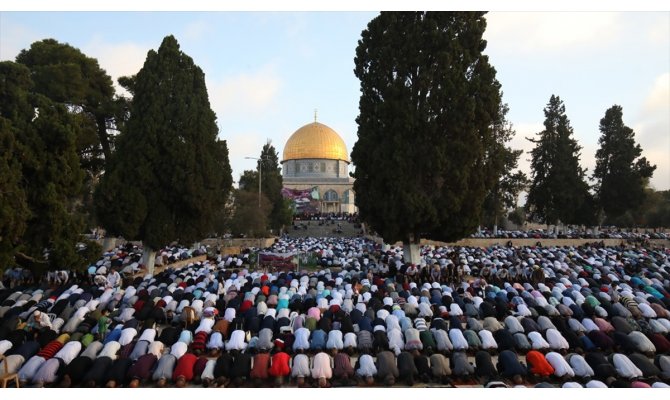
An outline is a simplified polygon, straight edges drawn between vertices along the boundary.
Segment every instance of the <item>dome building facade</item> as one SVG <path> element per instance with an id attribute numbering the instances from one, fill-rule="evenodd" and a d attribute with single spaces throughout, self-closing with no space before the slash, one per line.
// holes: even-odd
<path id="1" fill-rule="evenodd" d="M 316 212 L 327 213 L 355 213 L 353 186 L 354 179 L 349 176 L 349 167 L 350 161 L 346 145 L 338 133 L 326 125 L 315 121 L 295 130 L 285 144 L 281 161 L 284 191 L 284 195 L 294 200 L 297 213 L 312 213 Z"/>

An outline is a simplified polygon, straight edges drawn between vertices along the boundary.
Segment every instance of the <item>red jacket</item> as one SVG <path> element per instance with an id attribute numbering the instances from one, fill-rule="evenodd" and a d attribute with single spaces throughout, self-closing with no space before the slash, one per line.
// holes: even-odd
<path id="1" fill-rule="evenodd" d="M 186 353 L 178 360 L 173 373 L 173 380 L 177 380 L 180 376 L 184 377 L 186 381 L 191 381 L 194 376 L 194 367 L 198 357 L 191 353 Z"/>
<path id="2" fill-rule="evenodd" d="M 554 368 L 551 366 L 542 353 L 532 350 L 527 353 L 526 358 L 527 363 L 532 374 L 536 374 L 542 376 L 551 376 L 554 372 Z"/>
<path id="3" fill-rule="evenodd" d="M 41 357 L 47 360 L 54 357 L 57 352 L 65 345 L 57 340 L 53 340 L 46 345 L 37 353 L 37 356 Z"/>
<path id="4" fill-rule="evenodd" d="M 250 373 L 250 378 L 267 379 L 268 377 L 270 362 L 270 355 L 267 353 L 259 353 L 254 356 L 253 363 L 253 367 Z"/>
<path id="5" fill-rule="evenodd" d="M 271 367 L 269 369 L 269 374 L 274 377 L 284 376 L 288 376 L 290 374 L 290 370 L 289 363 L 290 357 L 287 353 L 283 352 L 277 352 L 272 357 Z"/>

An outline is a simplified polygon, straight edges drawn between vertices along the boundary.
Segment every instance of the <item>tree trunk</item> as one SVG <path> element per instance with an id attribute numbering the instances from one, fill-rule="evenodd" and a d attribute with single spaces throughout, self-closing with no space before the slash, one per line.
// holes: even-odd
<path id="1" fill-rule="evenodd" d="M 147 273 L 153 275 L 154 273 L 155 261 L 156 251 L 149 247 L 145 245 L 144 248 L 142 258 L 142 264 L 144 264 L 146 268 Z"/>
<path id="2" fill-rule="evenodd" d="M 498 232 L 498 229 L 497 222 L 496 222 L 493 227 L 493 235 L 496 236 Z"/>
<path id="3" fill-rule="evenodd" d="M 403 254 L 404 262 L 413 264 L 420 265 L 420 245 L 417 243 L 410 243 L 408 244 L 403 242 L 403 246 L 404 250 Z"/>
<path id="4" fill-rule="evenodd" d="M 104 116 L 96 116 L 97 130 L 98 138 L 100 142 L 103 152 L 105 159 L 105 163 L 108 163 L 112 156 L 109 142 L 109 138 L 107 132 L 106 120 Z"/>
<path id="5" fill-rule="evenodd" d="M 113 237 L 105 237 L 102 242 L 102 252 L 106 252 L 110 251 L 116 247 L 117 238 Z"/>
<path id="6" fill-rule="evenodd" d="M 408 240 L 403 242 L 403 260 L 405 263 L 409 263 L 417 265 L 420 265 L 420 239 L 418 235 L 410 235 Z"/>

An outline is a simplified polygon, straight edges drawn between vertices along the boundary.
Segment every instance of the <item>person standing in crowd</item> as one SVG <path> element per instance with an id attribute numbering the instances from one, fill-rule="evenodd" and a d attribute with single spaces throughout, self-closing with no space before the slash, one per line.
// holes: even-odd
<path id="1" fill-rule="evenodd" d="M 116 269 L 115 267 L 111 267 L 109 272 L 107 276 L 106 283 L 106 287 L 110 288 L 115 289 L 119 288 L 122 282 L 121 281 L 121 277 L 119 273 Z"/>

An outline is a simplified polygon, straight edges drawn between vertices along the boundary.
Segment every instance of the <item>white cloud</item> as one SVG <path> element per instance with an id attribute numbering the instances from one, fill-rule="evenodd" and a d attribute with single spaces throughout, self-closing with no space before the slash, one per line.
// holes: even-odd
<path id="1" fill-rule="evenodd" d="M 252 170 L 256 168 L 256 161 L 243 158 L 246 157 L 257 157 L 266 140 L 263 135 L 257 132 L 233 132 L 229 133 L 222 131 L 221 138 L 226 140 L 228 145 L 230 165 L 233 171 L 232 175 L 235 182 L 235 187 L 243 171 L 248 169 Z"/>
<path id="2" fill-rule="evenodd" d="M 656 169 L 650 181 L 651 186 L 658 190 L 670 190 L 670 140 L 665 140 L 665 148 L 657 148 L 645 150 L 643 145 L 643 156 L 645 156 L 651 164 L 656 165 Z"/>
<path id="3" fill-rule="evenodd" d="M 513 126 L 517 134 L 512 139 L 509 144 L 512 149 L 519 150 L 523 150 L 523 152 L 520 156 L 518 162 L 518 168 L 530 178 L 530 161 L 531 157 L 530 152 L 536 145 L 525 138 L 535 138 L 537 133 L 542 131 L 545 127 L 540 123 L 523 123 L 514 124 Z"/>
<path id="4" fill-rule="evenodd" d="M 125 92 L 115 81 L 118 77 L 136 74 L 142 66 L 146 58 L 148 48 L 134 43 L 110 43 L 97 38 L 92 38 L 83 47 L 73 43 L 68 43 L 74 47 L 78 48 L 87 56 L 97 59 L 101 68 L 111 76 L 118 93 Z M 54 36 L 49 34 L 43 34 L 7 20 L 0 15 L 0 60 L 14 60 L 20 51 L 29 48 L 32 43 Z M 63 41 L 55 36 L 55 40 Z"/>
<path id="5" fill-rule="evenodd" d="M 270 108 L 277 99 L 277 95 L 281 87 L 281 81 L 278 77 L 272 65 L 266 65 L 255 71 L 225 77 L 221 82 L 207 80 L 207 84 L 210 102 L 220 121 L 225 121 L 230 118 L 253 117 Z"/>
<path id="6" fill-rule="evenodd" d="M 594 45 L 601 47 L 615 42 L 620 35 L 623 18 L 622 13 L 604 12 L 495 12 L 487 14 L 487 28 L 484 36 L 488 43 L 490 49 L 500 49 L 514 53 L 551 53 L 563 50 L 569 50 L 572 54 L 578 48 L 588 48 Z"/>
<path id="7" fill-rule="evenodd" d="M 636 117 L 632 126 L 636 134 L 636 139 L 642 148 L 644 157 L 657 166 L 650 183 L 658 190 L 665 190 L 670 189 L 670 112 L 670 73 L 664 73 L 656 78 L 643 104 Z"/>
<path id="8" fill-rule="evenodd" d="M 670 73 L 667 72 L 657 77 L 646 99 L 644 106 L 644 112 L 653 115 L 662 112 L 667 118 L 669 109 L 670 111 Z"/>
<path id="9" fill-rule="evenodd" d="M 0 12 L 0 60 L 7 60 L 14 61 L 21 50 L 29 48 L 32 43 L 49 37 L 48 36 L 44 36 L 38 32 L 29 29 L 24 26 L 8 21 Z"/>
<path id="10" fill-rule="evenodd" d="M 124 88 L 118 85 L 117 80 L 120 77 L 133 75 L 139 72 L 145 61 L 149 48 L 138 44 L 129 42 L 117 43 L 111 43 L 105 42 L 97 38 L 94 38 L 80 49 L 87 55 L 97 59 L 101 68 L 105 70 L 107 74 L 111 76 L 118 94 L 127 94 Z"/>
<path id="11" fill-rule="evenodd" d="M 197 20 L 184 26 L 181 37 L 186 40 L 196 40 L 203 39 L 206 34 L 212 32 L 211 26 L 207 23 L 201 20 Z"/>
<path id="12" fill-rule="evenodd" d="M 662 14 L 654 23 L 649 25 L 647 29 L 649 41 L 655 45 L 661 48 L 667 48 L 670 41 L 670 25 L 668 22 L 668 14 Z"/>

